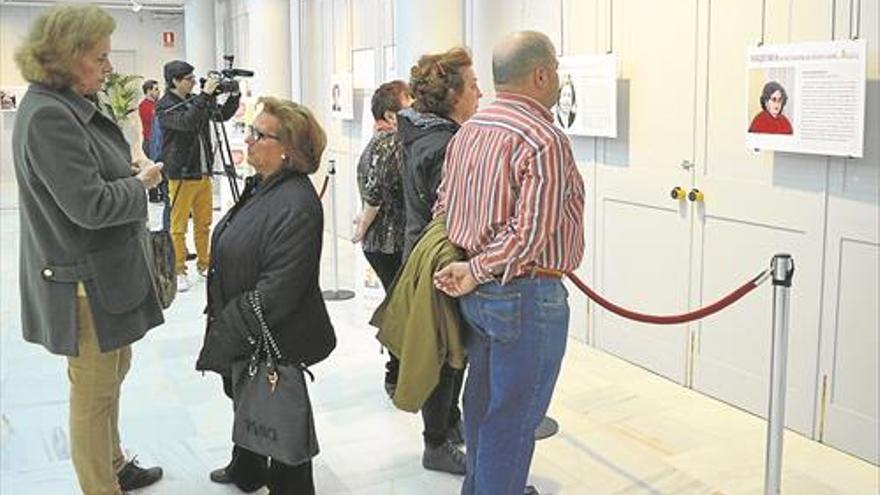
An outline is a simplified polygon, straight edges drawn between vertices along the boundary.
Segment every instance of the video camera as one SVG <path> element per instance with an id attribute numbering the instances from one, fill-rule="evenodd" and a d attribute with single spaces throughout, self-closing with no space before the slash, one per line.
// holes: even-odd
<path id="1" fill-rule="evenodd" d="M 215 94 L 228 93 L 234 93 L 239 91 L 239 84 L 236 78 L 243 77 L 254 77 L 254 71 L 233 67 L 234 63 L 234 55 L 226 55 L 223 57 L 226 64 L 226 68 L 219 70 L 213 70 L 208 72 L 207 76 L 218 79 L 219 81 Z M 206 78 L 200 78 L 201 87 L 203 88 L 207 80 Z"/>

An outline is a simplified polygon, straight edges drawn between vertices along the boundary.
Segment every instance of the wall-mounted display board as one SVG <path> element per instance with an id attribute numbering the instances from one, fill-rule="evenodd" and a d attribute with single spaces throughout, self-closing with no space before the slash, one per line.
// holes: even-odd
<path id="1" fill-rule="evenodd" d="M 351 73 L 342 73 L 338 74 L 333 74 L 331 78 L 329 102 L 332 118 L 347 120 L 353 119 L 353 78 Z"/>
<path id="2" fill-rule="evenodd" d="M 557 104 L 553 109 L 555 123 L 569 135 L 606 137 L 617 138 L 617 58 L 615 54 L 581 56 L 561 57 L 559 63 L 560 96 Z"/>
<path id="3" fill-rule="evenodd" d="M 383 46 L 383 58 L 385 70 L 385 82 L 387 82 L 396 79 L 396 63 L 395 59 L 396 55 L 396 46 L 392 44 Z"/>
<path id="4" fill-rule="evenodd" d="M 371 48 L 352 50 L 353 89 L 373 90 L 376 86 L 375 76 L 376 68 L 376 63 L 375 50 Z"/>
<path id="5" fill-rule="evenodd" d="M 0 88 L 0 111 L 5 112 L 12 112 L 16 111 L 20 103 L 21 99 L 24 95 L 27 89 L 27 86 L 4 86 Z"/>
<path id="6" fill-rule="evenodd" d="M 748 114 L 744 126 L 747 148 L 756 149 L 839 156 L 862 157 L 864 142 L 866 69 L 866 43 L 864 39 L 838 41 L 756 46 L 748 49 L 746 61 L 748 72 Z"/>

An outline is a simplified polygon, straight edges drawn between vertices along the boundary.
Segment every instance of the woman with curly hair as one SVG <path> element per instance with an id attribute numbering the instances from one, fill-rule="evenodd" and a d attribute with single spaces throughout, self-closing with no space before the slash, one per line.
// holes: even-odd
<path id="1" fill-rule="evenodd" d="M 424 228 L 432 220 L 432 211 L 441 177 L 447 144 L 462 124 L 475 113 L 481 96 L 471 57 L 466 48 L 456 47 L 443 53 L 423 55 L 411 69 L 410 85 L 415 101 L 412 108 L 399 112 L 398 128 L 403 160 L 403 185 L 406 214 L 406 225 L 404 243 L 404 263 Z M 461 389 L 463 372 L 444 364 L 440 373 L 439 382 L 421 408 L 424 425 L 423 435 L 425 446 L 422 462 L 424 468 L 463 475 L 465 471 L 465 455 L 456 447 L 464 442 L 461 433 L 461 414 L 458 405 Z"/>

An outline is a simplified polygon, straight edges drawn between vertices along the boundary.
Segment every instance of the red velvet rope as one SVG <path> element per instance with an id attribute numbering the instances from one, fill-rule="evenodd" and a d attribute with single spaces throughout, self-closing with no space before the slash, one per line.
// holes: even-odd
<path id="1" fill-rule="evenodd" d="M 700 319 L 715 313 L 734 303 L 750 292 L 763 282 L 769 270 L 765 270 L 723 298 L 709 305 L 691 312 L 681 314 L 657 316 L 631 311 L 621 307 L 607 300 L 594 291 L 575 275 L 571 273 L 567 274 L 568 278 L 583 292 L 591 299 L 604 308 L 620 316 L 640 322 L 664 325 L 684 323 Z"/>
<path id="2" fill-rule="evenodd" d="M 329 175 L 325 177 L 319 193 L 319 199 L 322 199 L 327 189 L 327 188 L 329 181 Z"/>

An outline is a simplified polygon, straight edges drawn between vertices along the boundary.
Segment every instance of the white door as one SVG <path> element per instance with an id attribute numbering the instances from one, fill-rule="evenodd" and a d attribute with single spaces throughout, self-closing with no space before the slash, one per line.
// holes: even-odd
<path id="1" fill-rule="evenodd" d="M 880 67 L 878 61 L 878 0 L 871 0 L 862 5 L 862 36 L 866 38 L 869 46 L 865 152 L 862 159 L 836 159 L 832 161 L 828 203 L 823 307 L 819 379 L 820 393 L 817 410 L 820 421 L 817 435 L 820 441 L 854 454 L 875 464 L 880 464 L 878 418 L 878 388 L 880 333 L 880 225 L 880 172 Z M 839 19 L 848 20 L 848 12 L 843 10 L 837 14 Z M 848 34 L 842 22 L 841 32 Z"/>
<path id="2" fill-rule="evenodd" d="M 713 0 L 707 14 L 708 35 L 706 55 L 700 70 L 706 81 L 700 100 L 707 114 L 700 138 L 705 144 L 695 178 L 697 187 L 705 194 L 705 202 L 695 205 L 693 307 L 700 306 L 719 298 L 766 267 L 775 252 L 793 255 L 796 266 L 791 298 L 786 425 L 809 436 L 813 435 L 821 296 L 823 237 L 828 157 L 746 150 L 743 136 L 748 126 L 745 51 L 761 39 L 762 0 Z M 695 325 L 694 388 L 759 415 L 766 416 L 768 395 L 772 328 L 772 289 L 769 283 L 726 310 Z M 791 5 L 767 2 L 765 43 L 786 43 L 830 37 L 830 22 L 826 22 L 823 31 L 810 13 L 821 11 L 826 3 L 821 0 L 803 0 Z"/>
<path id="3" fill-rule="evenodd" d="M 682 162 L 694 162 L 696 1 L 658 2 L 654 0 L 626 0 L 614 2 L 613 48 L 620 60 L 619 110 L 619 138 L 599 143 L 596 175 L 595 262 L 595 286 L 598 291 L 619 304 L 649 313 L 676 313 L 687 311 L 690 261 L 690 214 L 686 203 L 670 198 L 670 190 L 676 186 L 686 189 L 691 185 L 692 171 L 681 167 Z M 686 382 L 688 340 L 687 325 L 661 327 L 636 323 L 597 308 L 594 314 L 594 345 L 680 383 Z M 677 22 L 658 22 L 658 19 L 673 19 Z"/>

